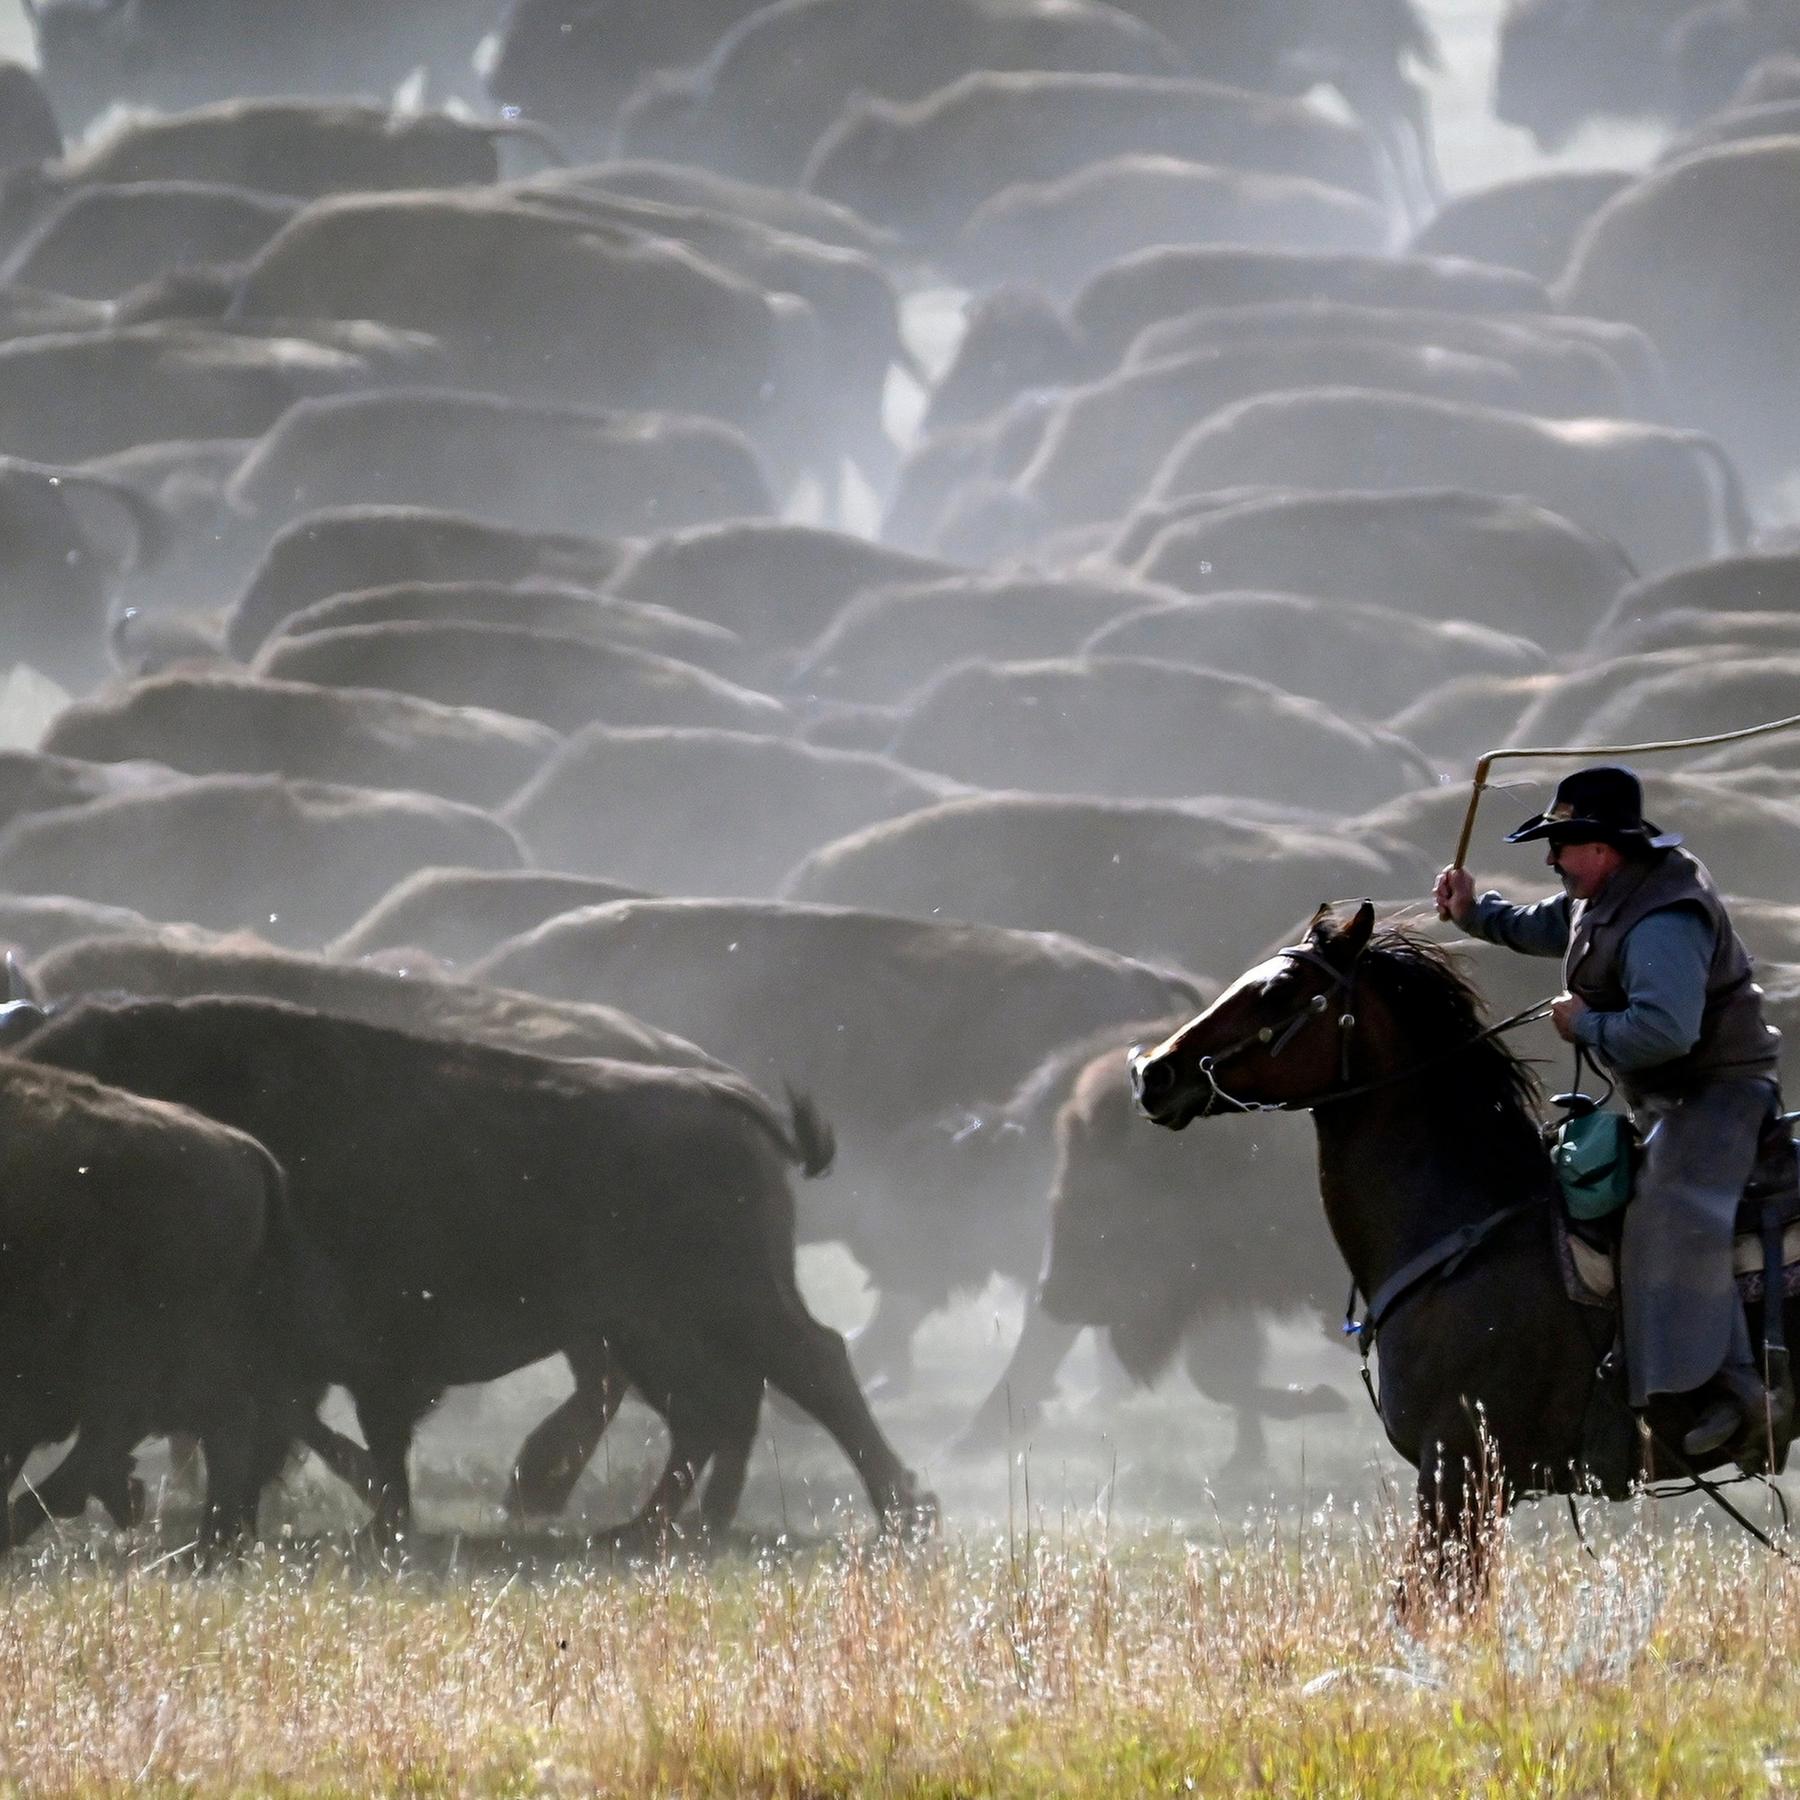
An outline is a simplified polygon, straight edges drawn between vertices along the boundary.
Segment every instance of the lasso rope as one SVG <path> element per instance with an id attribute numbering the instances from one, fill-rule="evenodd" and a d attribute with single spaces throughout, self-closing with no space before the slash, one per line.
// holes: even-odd
<path id="1" fill-rule="evenodd" d="M 1502 759 L 1632 757 L 1663 752 L 1701 749 L 1747 740 L 1800 726 L 1800 713 L 1786 718 L 1720 734 L 1631 745 L 1601 745 L 1498 749 L 1484 754 L 1476 765 L 1469 802 L 1452 866 L 1456 870 L 1464 869 L 1482 793 L 1487 790 L 1489 773 L 1493 764 Z"/>

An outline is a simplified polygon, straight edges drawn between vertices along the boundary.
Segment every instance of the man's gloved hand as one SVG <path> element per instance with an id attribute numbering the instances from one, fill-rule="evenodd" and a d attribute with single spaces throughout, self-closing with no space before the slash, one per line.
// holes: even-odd
<path id="1" fill-rule="evenodd" d="M 1476 898 L 1473 878 L 1466 870 L 1446 868 L 1438 875 L 1434 888 L 1434 899 L 1440 919 L 1452 921 L 1460 926 L 1466 924 L 1474 910 Z"/>

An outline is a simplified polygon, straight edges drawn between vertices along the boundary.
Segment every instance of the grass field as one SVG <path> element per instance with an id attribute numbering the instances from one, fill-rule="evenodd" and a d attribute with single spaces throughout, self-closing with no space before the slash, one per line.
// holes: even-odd
<path id="1" fill-rule="evenodd" d="M 1800 1574 L 1740 1541 L 1658 1522 L 1650 1510 L 1595 1515 L 1597 1561 L 1534 1526 L 1502 1551 L 1491 1600 L 1471 1616 L 1400 1627 L 1389 1604 L 1398 1543 L 1388 1515 L 1316 1513 L 1302 1522 L 1216 1531 L 1206 1545 L 1060 1520 L 902 1553 L 863 1543 L 742 1544 L 722 1555 L 618 1566 L 569 1544 L 433 1539 L 409 1568 L 371 1566 L 341 1547 L 297 1547 L 207 1575 L 96 1539 L 11 1559 L 0 1617 L 0 1788 L 16 1793 L 525 1794 L 730 1792 L 773 1795 L 1238 1794 L 1367 1796 L 1773 1794 L 1800 1784 Z"/>

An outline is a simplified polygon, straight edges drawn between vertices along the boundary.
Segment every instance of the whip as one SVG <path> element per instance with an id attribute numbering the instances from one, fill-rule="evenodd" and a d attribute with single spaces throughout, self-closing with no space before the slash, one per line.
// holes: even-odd
<path id="1" fill-rule="evenodd" d="M 1700 749 L 1747 740 L 1800 726 L 1800 714 L 1725 733 L 1632 745 L 1600 745 L 1498 749 L 1485 753 L 1476 764 L 1468 807 L 1463 822 L 1452 868 L 1459 871 L 1464 869 L 1482 792 L 1486 791 L 1492 764 L 1504 759 L 1595 758 L 1630 758 L 1653 753 Z"/>

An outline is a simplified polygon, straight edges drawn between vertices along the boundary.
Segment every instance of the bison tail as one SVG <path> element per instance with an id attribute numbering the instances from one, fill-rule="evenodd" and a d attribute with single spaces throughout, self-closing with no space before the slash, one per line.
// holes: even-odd
<path id="1" fill-rule="evenodd" d="M 830 1169 L 836 1154 L 835 1134 L 811 1098 L 788 1087 L 786 1094 L 790 1115 L 790 1133 L 792 1149 L 805 1177 L 810 1179 L 822 1176 Z"/>

